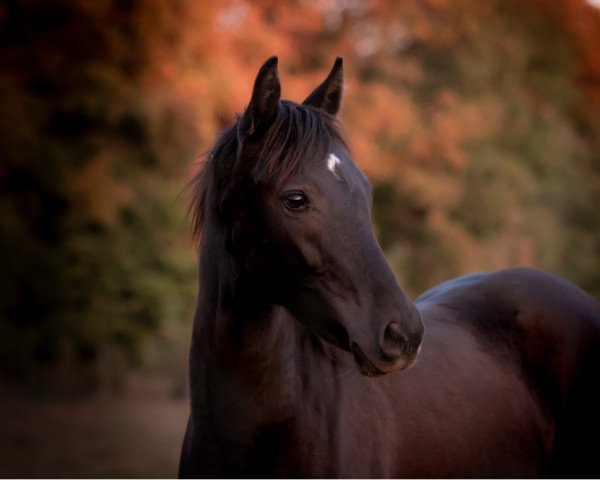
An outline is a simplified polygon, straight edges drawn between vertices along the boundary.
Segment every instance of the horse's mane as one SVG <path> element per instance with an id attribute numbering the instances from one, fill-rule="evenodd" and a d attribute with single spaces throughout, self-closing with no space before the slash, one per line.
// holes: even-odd
<path id="1" fill-rule="evenodd" d="M 265 183 L 279 187 L 292 174 L 298 171 L 304 163 L 324 160 L 330 152 L 332 141 L 337 141 L 348 148 L 335 117 L 328 114 L 320 109 L 284 100 L 280 102 L 273 124 L 259 141 L 252 147 L 258 159 L 250 170 L 242 173 L 250 174 L 256 184 Z M 238 151 L 238 130 L 244 119 L 238 115 L 235 122 L 220 133 L 216 142 L 204 155 L 203 166 L 191 181 L 192 201 L 190 207 L 193 229 L 193 238 L 197 242 L 201 235 L 209 210 L 217 208 L 220 197 L 238 172 L 236 163 Z"/>

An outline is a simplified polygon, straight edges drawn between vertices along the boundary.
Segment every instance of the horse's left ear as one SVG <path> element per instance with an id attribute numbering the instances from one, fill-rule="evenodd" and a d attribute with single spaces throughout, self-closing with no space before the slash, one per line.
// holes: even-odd
<path id="1" fill-rule="evenodd" d="M 344 83 L 343 65 L 343 61 L 341 57 L 337 57 L 331 71 L 326 79 L 304 100 L 303 105 L 307 105 L 320 108 L 332 115 L 336 115 L 341 107 Z"/>
<path id="2" fill-rule="evenodd" d="M 255 82 L 251 99 L 249 104 L 243 117 L 243 123 L 244 133 L 251 136 L 258 135 L 269 127 L 277 111 L 281 93 L 281 88 L 277 68 L 278 58 L 275 55 L 266 61 L 258 72 Z"/>

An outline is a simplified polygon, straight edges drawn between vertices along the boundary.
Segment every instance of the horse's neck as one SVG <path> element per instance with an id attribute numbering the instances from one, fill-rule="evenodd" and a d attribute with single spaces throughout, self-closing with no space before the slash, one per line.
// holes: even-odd
<path id="1" fill-rule="evenodd" d="M 298 328 L 283 308 L 273 306 L 265 299 L 248 297 L 243 290 L 245 285 L 236 278 L 232 261 L 220 248 L 215 256 L 207 244 L 207 249 L 201 253 L 201 292 L 195 321 L 190 364 L 190 378 L 192 394 L 192 403 L 196 411 L 201 411 L 214 418 L 236 419 L 236 425 L 241 429 L 252 429 L 257 422 L 277 420 L 285 417 L 295 402 L 295 372 L 297 368 L 297 340 Z"/>
<path id="2" fill-rule="evenodd" d="M 201 293 L 195 321 L 190 361 L 190 379 L 192 399 L 192 420 L 195 440 L 208 449 L 219 439 L 217 448 L 229 451 L 235 456 L 236 448 L 243 450 L 256 443 L 258 437 L 273 435 L 290 425 L 295 425 L 302 416 L 301 412 L 315 403 L 324 402 L 335 405 L 333 399 L 341 385 L 340 379 L 355 368 L 350 355 L 312 335 L 283 308 L 259 302 L 250 306 L 244 303 L 246 297 L 239 290 L 243 285 L 232 284 L 232 262 L 223 252 L 221 245 L 207 245 L 201 256 Z"/>

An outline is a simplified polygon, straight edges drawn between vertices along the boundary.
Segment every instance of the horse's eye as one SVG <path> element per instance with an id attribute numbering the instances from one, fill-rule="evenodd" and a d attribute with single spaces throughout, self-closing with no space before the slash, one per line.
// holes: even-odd
<path id="1" fill-rule="evenodd" d="M 285 195 L 282 199 L 283 203 L 287 209 L 292 210 L 305 210 L 308 206 L 308 201 L 304 194 L 297 192 L 293 192 Z"/>

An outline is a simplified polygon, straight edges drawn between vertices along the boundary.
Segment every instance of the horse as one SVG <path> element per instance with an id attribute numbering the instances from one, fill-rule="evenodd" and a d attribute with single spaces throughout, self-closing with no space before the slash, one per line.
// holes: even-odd
<path id="1" fill-rule="evenodd" d="M 342 58 L 337 58 L 329 75 L 301 104 L 282 99 L 276 57 L 270 58 L 259 70 L 247 109 L 219 137 L 193 182 L 194 196 L 192 204 L 195 234 L 199 240 L 199 294 L 192 334 L 189 367 L 191 409 L 181 453 L 179 477 L 492 477 L 599 476 L 597 458 L 600 419 L 600 303 L 565 279 L 538 270 L 522 268 L 472 274 L 441 283 L 413 301 L 403 292 L 375 237 L 371 221 L 372 185 L 354 162 L 338 120 L 344 81 Z"/>

